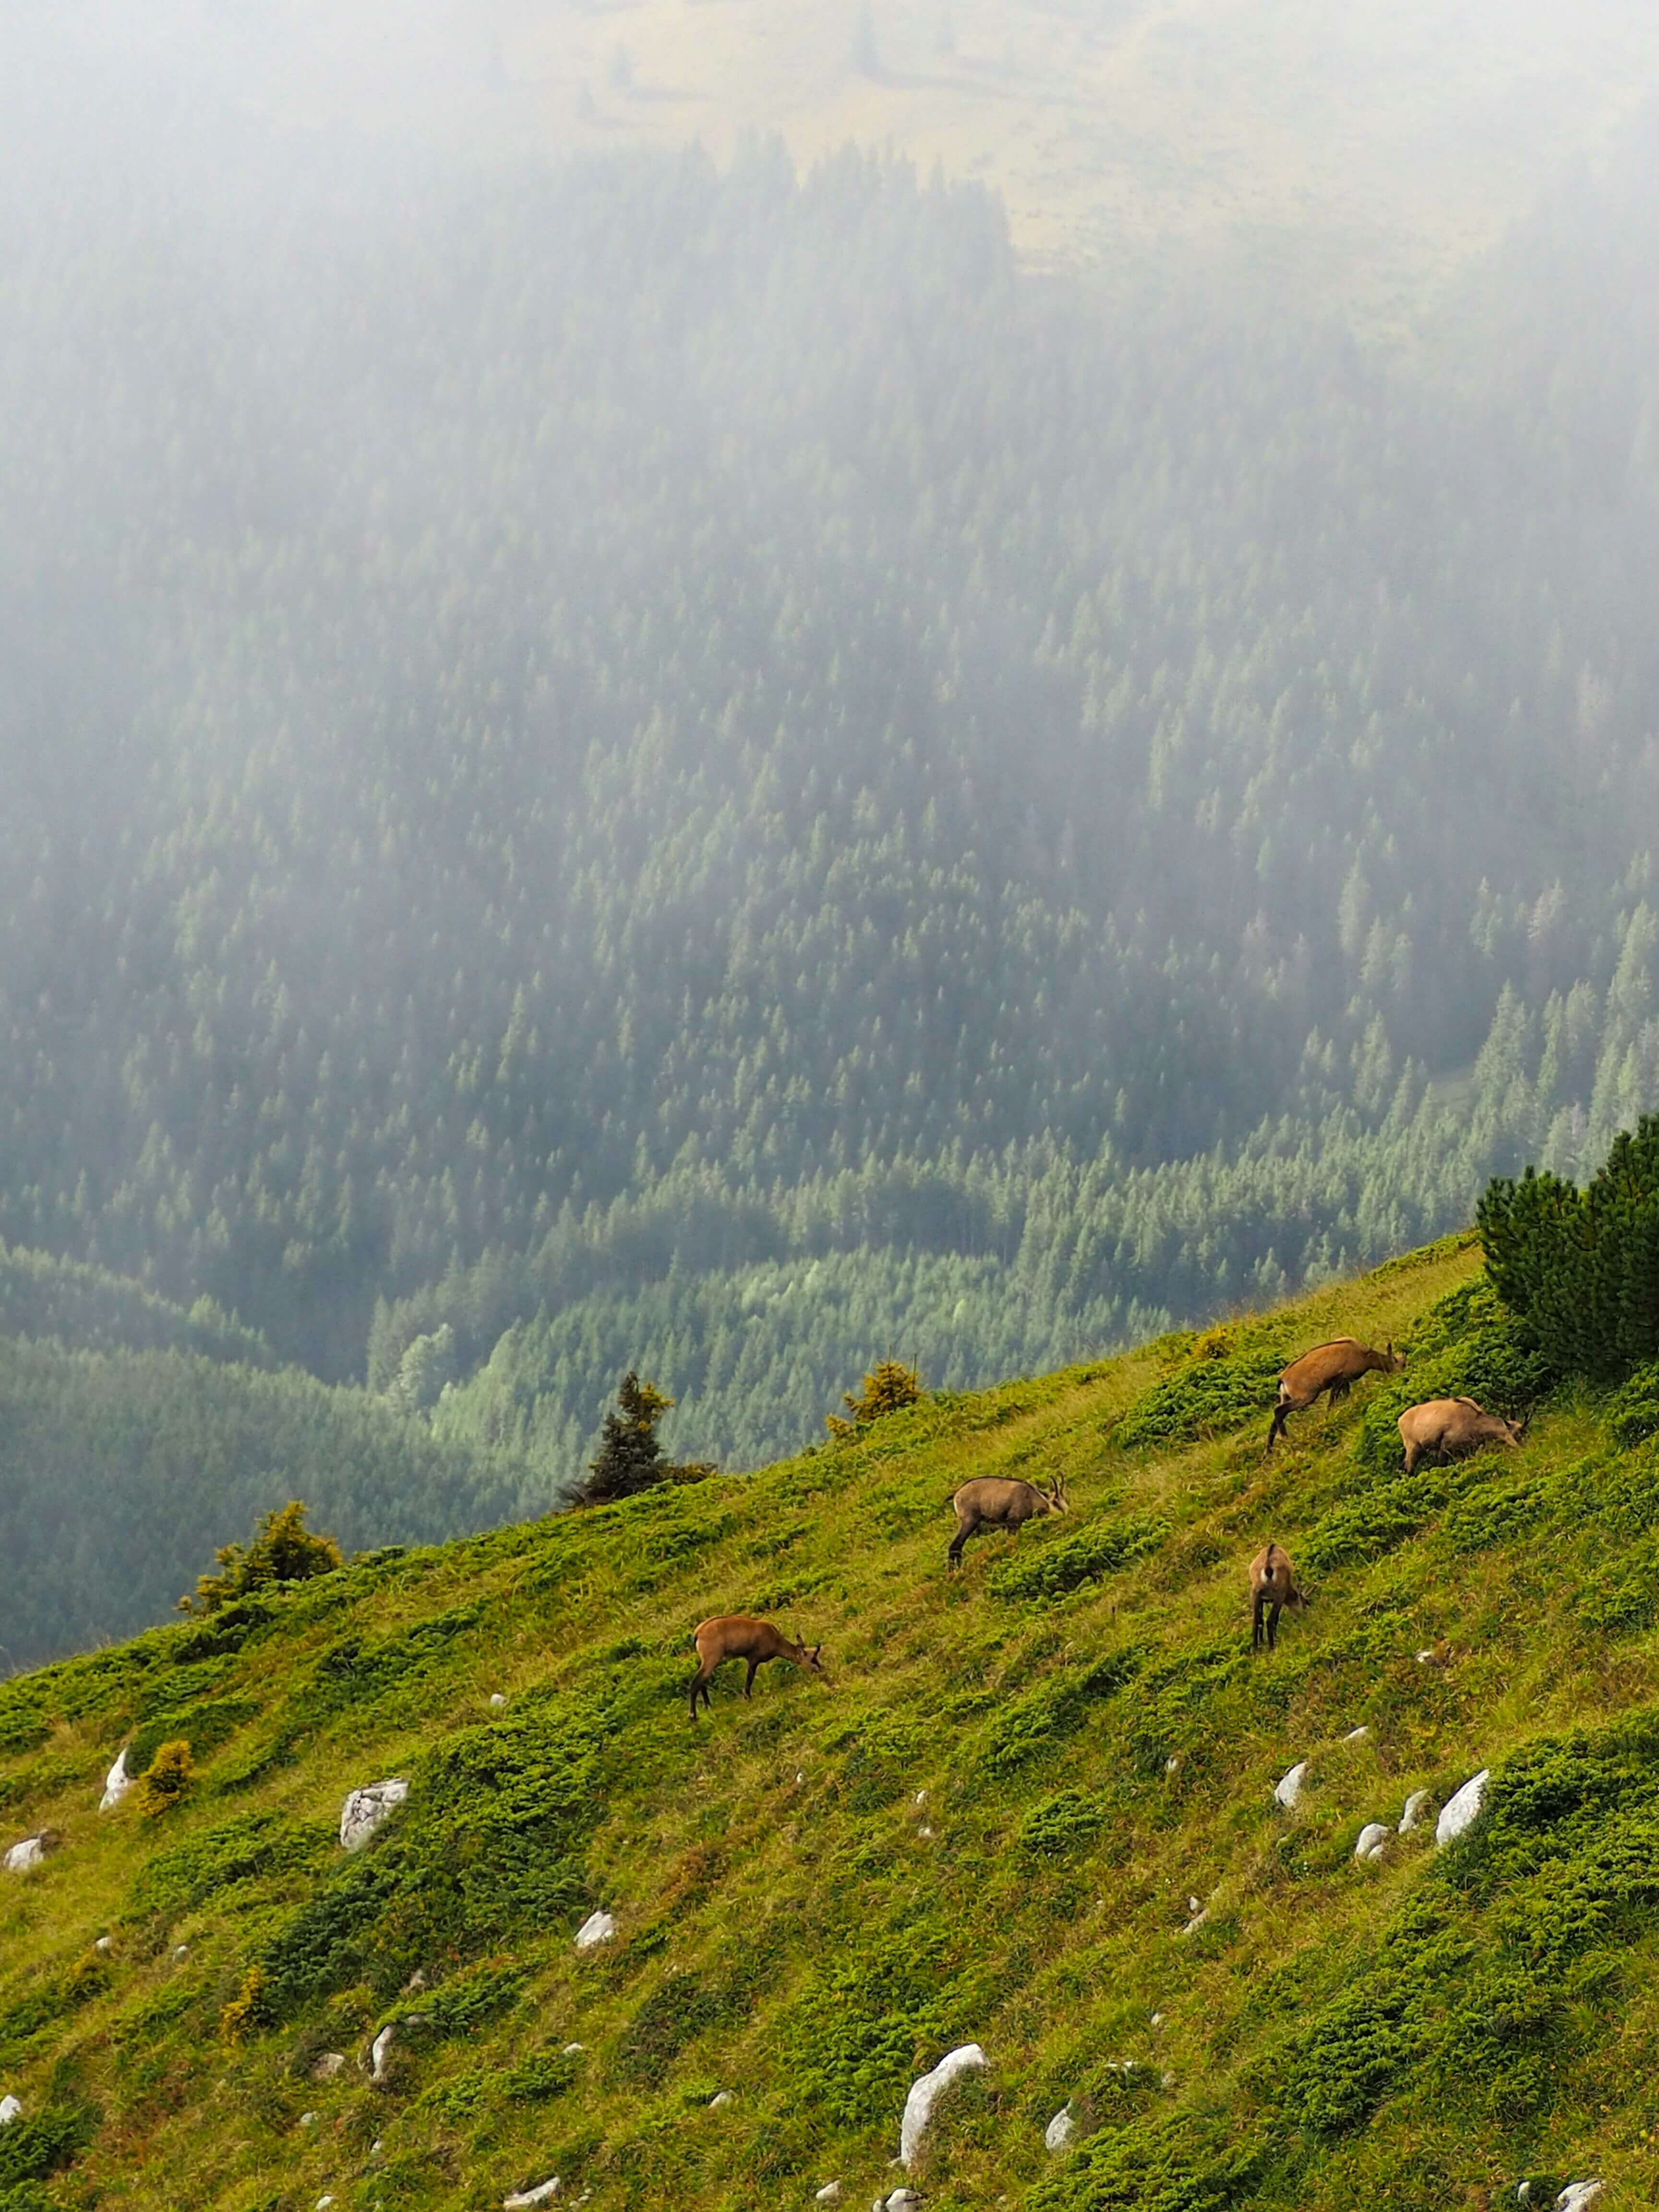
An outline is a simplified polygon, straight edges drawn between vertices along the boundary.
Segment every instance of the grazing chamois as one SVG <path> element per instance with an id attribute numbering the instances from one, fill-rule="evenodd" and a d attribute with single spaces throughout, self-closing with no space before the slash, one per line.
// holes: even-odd
<path id="1" fill-rule="evenodd" d="M 1016 1537 L 1024 1522 L 1031 1518 L 1069 1510 L 1063 1476 L 1056 1476 L 1052 1491 L 1046 1492 L 1022 1480 L 984 1477 L 973 1480 L 956 1490 L 951 1501 L 957 1515 L 957 1528 L 946 1554 L 951 1565 L 960 1565 L 963 1548 L 969 1538 L 985 1527 L 1012 1529 Z"/>
<path id="2" fill-rule="evenodd" d="M 1332 1406 L 1347 1395 L 1353 1383 L 1369 1371 L 1398 1372 L 1406 1367 L 1406 1355 L 1395 1352 L 1391 1340 L 1381 1352 L 1352 1338 L 1340 1338 L 1315 1347 L 1291 1364 L 1279 1377 L 1279 1395 L 1267 1445 L 1268 1452 L 1285 1429 L 1288 1414 L 1310 1407 L 1326 1392 Z"/>
<path id="3" fill-rule="evenodd" d="M 1312 1602 L 1310 1597 L 1297 1587 L 1289 1555 L 1272 1540 L 1250 1563 L 1249 1575 L 1253 1620 L 1253 1649 L 1276 1649 L 1276 1632 L 1282 1608 L 1301 1613 Z"/>
<path id="4" fill-rule="evenodd" d="M 1405 1450 L 1404 1472 L 1410 1475 L 1425 1457 L 1449 1458 L 1460 1457 L 1491 1443 L 1513 1449 L 1520 1445 L 1527 1425 L 1525 1418 L 1518 1422 L 1486 1413 L 1473 1399 L 1460 1397 L 1429 1401 L 1413 1407 L 1401 1416 L 1397 1425 Z"/>
<path id="5" fill-rule="evenodd" d="M 696 1628 L 693 1639 L 699 1660 L 699 1669 L 690 1686 L 690 1717 L 696 1718 L 699 1697 L 713 1711 L 708 1685 L 717 1668 L 728 1659 L 741 1658 L 748 1663 L 743 1694 L 749 1698 L 758 1667 L 771 1659 L 782 1659 L 797 1667 L 823 1675 L 820 1644 L 809 1651 L 803 1640 L 792 1641 L 770 1623 L 748 1616 L 722 1616 L 708 1619 Z"/>

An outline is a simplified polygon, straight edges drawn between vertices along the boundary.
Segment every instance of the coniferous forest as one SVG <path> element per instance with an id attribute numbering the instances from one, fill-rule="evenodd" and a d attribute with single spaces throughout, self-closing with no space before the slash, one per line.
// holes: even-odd
<path id="1" fill-rule="evenodd" d="M 284 1446 L 213 1522 L 184 1513 L 173 1540 L 191 1571 L 320 1466 L 382 1468 L 380 1421 L 421 1439 L 410 1493 L 336 1486 L 331 1524 L 361 1542 L 437 1534 L 568 1495 L 626 1370 L 675 1399 L 662 1434 L 675 1458 L 742 1466 L 800 1444 L 880 1356 L 954 1389 L 1057 1364 L 1349 1268 L 1469 1220 L 1486 1179 L 1530 1162 L 1583 1180 L 1659 1091 L 1659 319 L 1650 130 L 1425 307 L 1415 341 L 1382 349 L 1274 295 L 1145 258 L 1066 280 L 1021 270 L 993 198 L 850 153 L 799 178 L 780 150 L 459 171 L 324 143 L 296 173 L 256 137 L 210 181 L 183 141 L 173 173 L 0 160 L 0 1229 L 3 1326 L 91 1366 L 140 1355 L 333 1410 L 350 1445 Z M 82 1636 L 152 1615 L 173 1553 L 132 1592 L 83 1531 L 74 1568 L 102 1594 L 62 1616 Z M 53 1465 L 58 1508 L 125 1462 L 108 1437 Z M 92 1430 L 118 1397 L 45 1364 L 34 1383 Z"/>

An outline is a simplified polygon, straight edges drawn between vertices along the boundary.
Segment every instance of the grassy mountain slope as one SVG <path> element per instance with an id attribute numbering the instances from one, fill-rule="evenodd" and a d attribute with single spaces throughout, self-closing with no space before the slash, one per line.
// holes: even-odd
<path id="1" fill-rule="evenodd" d="M 431 1551 L 374 1556 L 280 1599 L 21 1678 L 0 1691 L 5 1841 L 55 1826 L 64 1846 L 31 1875 L 0 1875 L 0 2082 L 25 2112 L 0 2137 L 0 2203 L 484 2208 L 556 2172 L 596 2208 L 802 2206 L 830 2178 L 854 2206 L 888 2186 L 907 2083 L 953 2044 L 978 2039 L 990 2069 L 945 2105 L 918 2178 L 933 2211 L 1003 2202 L 1058 2211 L 1496 2203 L 1521 2175 L 1608 2178 L 1607 2212 L 1659 2192 L 1654 2059 L 1659 2027 L 1659 1709 L 1653 1686 L 1655 1456 L 1611 1443 L 1605 1401 L 1564 1396 L 1540 1405 L 1522 1449 L 1401 1480 L 1389 1439 L 1397 1404 L 1462 1383 L 1496 1399 L 1528 1381 L 1456 1242 L 1237 1328 L 888 1418 L 855 1445 Z M 745 1705 L 728 1673 L 697 1729 L 684 1711 L 690 1628 L 726 1608 L 767 1611 L 825 1640 L 830 1683 L 769 1669 Z M 1292 1425 L 1290 1448 L 1262 1462 L 1269 1376 L 1289 1349 L 1346 1329 L 1411 1342 L 1413 1370 Z M 950 1489 L 969 1474 L 1067 1474 L 1072 1516 L 971 1547 L 959 1577 L 944 1571 Z M 1396 1837 L 1377 1866 L 1354 1863 L 1355 1834 L 1423 1787 L 1439 1802 L 1480 1766 L 1494 1770 L 1486 1815 L 1462 1845 Z M 1269 1533 L 1288 1542 L 1317 1593 L 1270 1658 L 1249 1653 L 1242 1565 Z M 135 1730 L 137 1759 L 179 1735 L 196 1744 L 198 1779 L 163 1816 L 95 1810 L 104 1767 Z M 334 1827 L 349 1787 L 399 1774 L 409 1800 L 362 1854 L 342 1854 Z M 1068 2097 L 1087 2101 L 1091 2130 L 1067 2156 L 1044 2151 L 1042 2125 Z M 571 1931 L 595 1905 L 617 1914 L 616 1942 L 579 1957 Z M 1312 1761 L 1303 1806 L 1277 1812 L 1272 1785 L 1297 1759 Z M 400 2022 L 378 2085 L 362 2061 L 386 2023 Z"/>

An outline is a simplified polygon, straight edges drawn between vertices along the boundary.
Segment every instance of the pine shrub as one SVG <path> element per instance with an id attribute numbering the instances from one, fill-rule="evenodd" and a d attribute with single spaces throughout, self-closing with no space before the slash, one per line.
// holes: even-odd
<path id="1" fill-rule="evenodd" d="M 149 1818 L 164 1815 L 179 1803 L 187 1794 L 194 1778 L 194 1763 L 189 1741 L 180 1738 L 162 1744 L 140 1779 L 138 1802 L 141 1815 Z"/>
<path id="2" fill-rule="evenodd" d="M 859 1429 L 890 1413 L 919 1403 L 923 1394 L 919 1370 L 890 1358 L 880 1361 L 866 1374 L 859 1394 L 842 1394 L 849 1419 L 832 1414 L 825 1415 L 825 1425 L 831 1437 L 838 1441 L 853 1437 Z"/>
<path id="3" fill-rule="evenodd" d="M 1525 1321 L 1557 1373 L 1615 1382 L 1636 1366 L 1659 1359 L 1659 1115 L 1650 1115 L 1614 1139 L 1606 1163 L 1583 1190 L 1560 1177 L 1529 1167 L 1519 1181 L 1495 1178 L 1480 1202 L 1477 1218 L 1492 1284 L 1505 1308 Z"/>

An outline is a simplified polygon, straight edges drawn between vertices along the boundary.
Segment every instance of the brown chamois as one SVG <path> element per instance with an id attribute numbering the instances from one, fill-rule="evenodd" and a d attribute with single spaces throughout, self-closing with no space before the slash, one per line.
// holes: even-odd
<path id="1" fill-rule="evenodd" d="M 1022 1480 L 986 1477 L 975 1479 L 956 1490 L 951 1500 L 957 1516 L 957 1528 L 947 1553 L 949 1565 L 960 1565 L 963 1548 L 969 1538 L 985 1527 L 1012 1529 L 1016 1538 L 1026 1520 L 1051 1514 L 1063 1514 L 1069 1510 L 1063 1476 L 1056 1476 L 1051 1491 L 1046 1492 Z"/>
<path id="2" fill-rule="evenodd" d="M 1429 1401 L 1413 1407 L 1401 1416 L 1397 1425 L 1405 1451 L 1404 1472 L 1410 1475 L 1425 1457 L 1451 1458 L 1462 1456 L 1488 1444 L 1518 1448 L 1527 1425 L 1525 1418 L 1518 1422 L 1486 1413 L 1474 1399 L 1460 1397 Z"/>
<path id="3" fill-rule="evenodd" d="M 1253 1650 L 1261 1648 L 1264 1642 L 1270 1650 L 1276 1648 L 1276 1633 L 1281 1610 L 1287 1607 L 1294 1612 L 1303 1612 L 1313 1601 L 1297 1587 L 1289 1555 L 1272 1540 L 1250 1563 L 1249 1575 L 1253 1620 Z"/>
<path id="4" fill-rule="evenodd" d="M 1391 1340 L 1381 1352 L 1352 1338 L 1341 1338 L 1315 1347 L 1291 1364 L 1279 1377 L 1279 1395 L 1267 1445 L 1268 1452 L 1285 1431 L 1288 1414 L 1310 1407 L 1322 1394 L 1328 1393 L 1329 1403 L 1334 1406 L 1347 1395 L 1354 1382 L 1370 1371 L 1398 1372 L 1407 1365 L 1404 1353 L 1395 1353 Z"/>
<path id="5" fill-rule="evenodd" d="M 696 1629 L 693 1640 L 699 1659 L 699 1669 L 690 1686 L 690 1717 L 696 1722 L 699 1698 L 712 1710 L 708 1684 L 717 1668 L 728 1659 L 741 1658 L 748 1663 L 743 1694 L 750 1698 L 757 1668 L 768 1661 L 776 1658 L 823 1675 L 820 1644 L 809 1651 L 803 1640 L 792 1641 L 771 1623 L 748 1616 L 720 1616 L 707 1620 Z"/>

